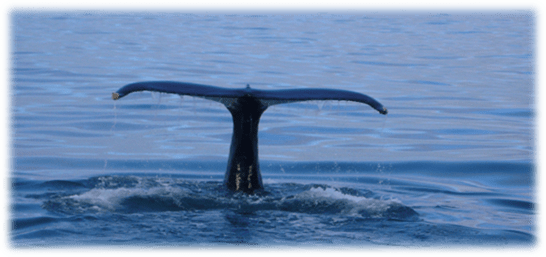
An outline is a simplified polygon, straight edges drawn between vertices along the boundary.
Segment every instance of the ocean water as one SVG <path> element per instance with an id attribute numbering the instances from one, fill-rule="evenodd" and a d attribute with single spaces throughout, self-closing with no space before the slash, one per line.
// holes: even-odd
<path id="1" fill-rule="evenodd" d="M 505 247 L 532 247 L 537 239 L 536 214 L 534 73 L 535 23 L 533 12 L 427 12 L 389 13 L 375 12 L 349 13 L 227 14 L 209 13 L 32 12 L 15 11 L 11 13 L 11 99 L 10 244 L 15 248 L 101 246 L 213 247 L 322 247 L 341 246 L 362 248 L 387 247 Z M 227 191 L 222 185 L 231 140 L 232 122 L 230 114 L 221 104 L 193 97 L 143 92 L 113 102 L 110 94 L 128 83 L 153 80 L 172 80 L 235 88 L 249 86 L 260 89 L 333 88 L 356 91 L 374 97 L 390 110 L 384 117 L 366 105 L 347 102 L 314 101 L 272 106 L 262 115 L 259 134 L 259 153 L 265 191 L 253 196 Z"/>

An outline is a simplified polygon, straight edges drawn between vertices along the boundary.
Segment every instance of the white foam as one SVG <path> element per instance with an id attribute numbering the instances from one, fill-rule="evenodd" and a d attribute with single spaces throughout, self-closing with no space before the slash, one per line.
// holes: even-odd
<path id="1" fill-rule="evenodd" d="M 67 197 L 78 202 L 93 205 L 101 209 L 105 209 L 111 211 L 116 210 L 124 199 L 135 196 L 146 197 L 153 197 L 157 196 L 170 197 L 177 199 L 187 194 L 182 189 L 170 187 L 155 187 L 153 188 L 128 188 L 106 189 L 94 189 L 79 195 L 74 195 Z"/>
<path id="2" fill-rule="evenodd" d="M 363 197 L 355 196 L 344 194 L 341 192 L 333 188 L 328 188 L 324 189 L 319 187 L 314 187 L 316 188 L 312 188 L 307 191 L 302 193 L 303 194 L 307 193 L 315 197 L 322 197 L 336 199 L 342 199 L 356 202 L 368 198 Z"/>
<path id="3" fill-rule="evenodd" d="M 341 211 L 346 215 L 357 216 L 362 216 L 363 213 L 370 215 L 372 217 L 379 217 L 388 210 L 392 205 L 400 205 L 399 200 L 383 200 L 367 198 L 363 196 L 356 196 L 345 194 L 334 188 L 328 188 L 324 189 L 319 187 L 315 187 L 308 190 L 297 195 L 297 198 L 304 200 L 324 203 L 333 205 L 342 201 L 347 208 Z"/>

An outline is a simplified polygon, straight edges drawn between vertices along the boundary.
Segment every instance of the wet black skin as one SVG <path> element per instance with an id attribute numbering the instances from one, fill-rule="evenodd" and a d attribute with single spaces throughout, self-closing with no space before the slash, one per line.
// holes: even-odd
<path id="1" fill-rule="evenodd" d="M 255 190 L 264 188 L 259 167 L 258 148 L 258 126 L 262 113 L 268 108 L 255 98 L 248 96 L 237 98 L 237 103 L 233 106 L 228 108 L 232 115 L 233 121 L 233 131 L 229 158 L 226 172 L 224 182 L 228 189 L 235 191 L 242 191 L 247 193 L 251 193 Z"/>
<path id="2" fill-rule="evenodd" d="M 126 85 L 111 95 L 116 100 L 130 93 L 138 91 L 151 91 L 199 97 L 219 102 L 225 105 L 232 115 L 233 121 L 233 132 L 229 158 L 224 183 L 229 190 L 251 194 L 264 188 L 259 167 L 258 148 L 258 126 L 262 114 L 271 105 L 301 101 L 316 100 L 344 100 L 364 103 L 369 105 L 382 114 L 387 114 L 387 109 L 374 99 L 366 95 L 350 91 L 330 89 L 301 89 L 279 90 L 261 90 L 253 89 L 248 86 L 243 89 L 232 89 L 181 82 L 159 81 L 155 82 L 139 82 Z"/>

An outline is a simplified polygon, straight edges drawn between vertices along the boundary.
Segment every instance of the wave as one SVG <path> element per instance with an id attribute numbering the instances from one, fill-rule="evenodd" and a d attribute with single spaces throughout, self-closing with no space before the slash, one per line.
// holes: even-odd
<path id="1" fill-rule="evenodd" d="M 86 191 L 77 191 L 72 194 L 65 192 L 72 187 L 61 186 L 63 194 L 44 194 L 45 201 L 42 206 L 46 210 L 57 213 L 69 214 L 116 213 L 162 212 L 169 211 L 232 210 L 243 212 L 278 211 L 313 214 L 330 214 L 371 219 L 378 219 L 385 218 L 390 219 L 409 220 L 418 217 L 417 212 L 395 199 L 381 199 L 373 196 L 372 192 L 343 187 L 338 188 L 320 184 L 306 185 L 291 183 L 279 183 L 268 185 L 271 190 L 252 195 L 230 192 L 224 189 L 220 181 L 189 181 L 180 179 L 148 178 L 129 176 L 101 176 L 78 182 L 66 181 L 45 182 L 51 191 L 51 185 L 86 185 L 90 189 Z"/>

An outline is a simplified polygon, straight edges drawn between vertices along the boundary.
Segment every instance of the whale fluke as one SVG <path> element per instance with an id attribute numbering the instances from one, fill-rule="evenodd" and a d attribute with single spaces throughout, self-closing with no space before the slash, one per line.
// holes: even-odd
<path id="1" fill-rule="evenodd" d="M 117 100 L 133 92 L 142 91 L 151 91 L 193 96 L 215 101 L 224 104 L 232 115 L 234 125 L 229 158 L 224 183 L 229 190 L 251 193 L 263 188 L 263 184 L 259 167 L 258 152 L 258 126 L 261 115 L 269 106 L 279 104 L 315 100 L 341 100 L 357 102 L 367 104 L 380 113 L 385 115 L 389 112 L 381 103 L 366 95 L 351 91 L 331 89 L 297 89 L 275 90 L 263 90 L 253 89 L 248 85 L 242 89 L 232 89 L 191 83 L 164 81 L 155 81 L 151 82 L 140 82 L 129 84 L 112 93 L 112 99 Z"/>

